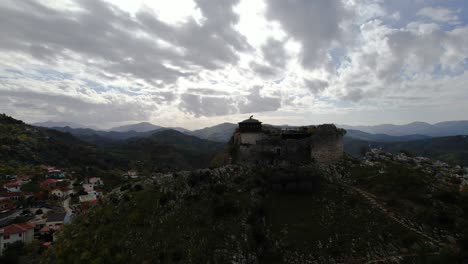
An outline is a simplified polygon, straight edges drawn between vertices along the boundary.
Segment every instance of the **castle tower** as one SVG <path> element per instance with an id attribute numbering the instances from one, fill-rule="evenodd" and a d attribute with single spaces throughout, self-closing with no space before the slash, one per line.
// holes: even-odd
<path id="1" fill-rule="evenodd" d="M 253 119 L 253 116 L 250 116 L 250 118 L 238 123 L 239 127 L 239 132 L 244 133 L 260 133 L 262 130 L 262 122 L 256 119 Z"/>

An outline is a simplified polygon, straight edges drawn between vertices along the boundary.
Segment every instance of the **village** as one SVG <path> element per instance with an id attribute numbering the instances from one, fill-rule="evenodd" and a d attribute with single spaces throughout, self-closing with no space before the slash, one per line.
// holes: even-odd
<path id="1" fill-rule="evenodd" d="M 45 249 L 55 243 L 57 236 L 65 225 L 70 223 L 76 215 L 85 214 L 92 207 L 99 205 L 100 201 L 110 189 L 101 178 L 91 176 L 80 179 L 76 177 L 75 172 L 66 169 L 41 165 L 39 175 L 18 174 L 6 175 L 0 175 L 0 257 L 9 246 L 17 244 L 27 245 L 35 242 Z M 125 179 L 134 179 L 138 177 L 136 170 L 130 170 L 121 176 Z"/>

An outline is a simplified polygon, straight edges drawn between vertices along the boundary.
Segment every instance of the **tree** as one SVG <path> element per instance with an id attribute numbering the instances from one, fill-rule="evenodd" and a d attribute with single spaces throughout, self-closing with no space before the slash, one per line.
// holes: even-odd
<path id="1" fill-rule="evenodd" d="M 40 191 L 40 188 L 38 184 L 34 182 L 30 182 L 21 186 L 21 191 L 26 192 L 30 192 L 35 193 Z"/>
<path id="2" fill-rule="evenodd" d="M 19 257 L 23 255 L 24 255 L 24 246 L 23 242 L 19 241 L 7 245 L 9 246 L 3 251 L 3 255 L 0 259 L 0 262 L 4 264 L 10 264 L 18 263 Z"/>

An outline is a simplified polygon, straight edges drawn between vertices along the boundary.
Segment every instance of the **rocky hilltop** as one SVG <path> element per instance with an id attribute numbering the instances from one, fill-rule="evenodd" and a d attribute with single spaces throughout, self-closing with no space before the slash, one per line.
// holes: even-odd
<path id="1" fill-rule="evenodd" d="M 346 158 L 339 164 L 320 168 L 312 164 L 301 166 L 251 166 L 229 165 L 220 168 L 155 174 L 143 180 L 132 181 L 116 189 L 86 214 L 79 217 L 63 231 L 57 243 L 42 259 L 43 263 L 109 262 L 114 263 L 247 263 L 383 263 L 395 260 L 401 263 L 453 263 L 465 258 L 467 235 L 467 196 L 463 191 L 467 170 L 424 159 L 373 151 L 363 159 Z"/>

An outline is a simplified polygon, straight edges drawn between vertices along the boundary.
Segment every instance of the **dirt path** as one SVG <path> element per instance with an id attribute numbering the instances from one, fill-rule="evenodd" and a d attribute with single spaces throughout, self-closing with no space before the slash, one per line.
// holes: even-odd
<path id="1" fill-rule="evenodd" d="M 404 259 L 410 257 L 416 257 L 419 255 L 417 254 L 400 254 L 402 255 L 398 255 L 392 256 L 384 257 L 380 259 L 373 260 L 366 262 L 366 264 L 383 263 L 398 263 Z M 425 255 L 438 255 L 438 252 L 434 252 L 436 253 L 429 253 Z"/>
<path id="2" fill-rule="evenodd" d="M 447 246 L 447 244 L 424 233 L 408 225 L 401 220 L 392 212 L 377 201 L 375 196 L 359 188 L 352 186 L 347 186 L 350 188 L 361 195 L 362 196 L 374 207 L 378 209 L 382 212 L 383 212 L 386 217 L 397 223 L 401 226 L 415 233 L 440 247 Z"/>

